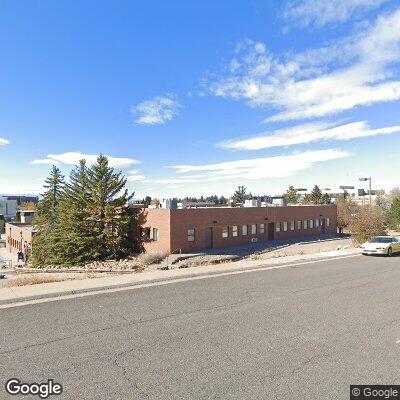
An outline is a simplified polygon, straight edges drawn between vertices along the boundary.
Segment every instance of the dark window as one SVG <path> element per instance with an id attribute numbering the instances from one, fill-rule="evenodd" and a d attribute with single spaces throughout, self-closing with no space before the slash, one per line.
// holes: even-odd
<path id="1" fill-rule="evenodd" d="M 194 242 L 195 240 L 195 229 L 188 229 L 187 232 L 187 240 L 190 242 Z"/>

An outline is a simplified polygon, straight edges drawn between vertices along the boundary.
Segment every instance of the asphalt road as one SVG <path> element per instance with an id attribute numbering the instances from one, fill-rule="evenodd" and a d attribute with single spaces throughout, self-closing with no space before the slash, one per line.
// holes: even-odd
<path id="1" fill-rule="evenodd" d="M 58 398 L 79 400 L 83 399 L 120 400 L 131 399 L 349 399 L 349 384 L 400 384 L 400 326 L 400 258 L 355 257 L 281 269 L 254 272 L 171 284 L 0 310 L 0 399 L 14 399 L 4 392 L 4 382 L 13 376 L 25 382 L 40 382 L 52 378 L 63 385 L 65 391 Z"/>

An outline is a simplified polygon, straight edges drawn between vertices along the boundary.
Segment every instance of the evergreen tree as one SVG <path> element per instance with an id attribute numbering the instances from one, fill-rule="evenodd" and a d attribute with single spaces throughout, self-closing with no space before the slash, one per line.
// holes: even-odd
<path id="1" fill-rule="evenodd" d="M 89 211 L 91 200 L 90 194 L 88 191 L 88 172 L 85 161 L 81 160 L 78 166 L 70 172 L 69 182 L 65 186 L 64 195 L 57 208 L 58 218 L 52 234 L 53 242 L 53 250 L 52 263 L 59 265 L 78 265 L 90 260 L 92 244 L 92 236 Z"/>
<path id="2" fill-rule="evenodd" d="M 222 195 L 219 199 L 219 204 L 222 205 L 227 204 L 228 200 Z"/>
<path id="3" fill-rule="evenodd" d="M 318 185 L 315 185 L 311 193 L 309 198 L 312 204 L 322 204 L 322 199 L 323 195 L 321 190 Z"/>
<path id="4" fill-rule="evenodd" d="M 399 229 L 400 225 L 400 195 L 397 195 L 393 200 L 392 204 L 390 208 L 388 217 L 389 227 L 392 229 Z"/>
<path id="5" fill-rule="evenodd" d="M 328 193 L 324 193 L 326 194 L 323 194 L 321 200 L 321 204 L 325 204 L 327 205 L 332 204 L 331 198 Z"/>
<path id="6" fill-rule="evenodd" d="M 113 168 L 109 167 L 107 157 L 100 155 L 95 163 L 88 171 L 88 191 L 90 198 L 89 211 L 89 221 L 91 229 L 92 241 L 91 252 L 91 259 L 102 259 L 119 258 L 128 254 L 131 250 L 131 245 L 128 238 L 129 234 L 130 216 L 125 206 L 132 196 L 129 196 L 125 188 L 126 182 L 126 178 L 122 176 L 121 172 L 116 173 Z"/>
<path id="7" fill-rule="evenodd" d="M 285 200 L 288 204 L 297 204 L 298 202 L 297 192 L 292 185 L 291 185 L 283 196 Z"/>
<path id="8" fill-rule="evenodd" d="M 32 244 L 32 263 L 35 265 L 50 264 L 51 259 L 53 252 L 54 237 L 53 236 L 54 228 L 56 224 L 58 216 L 58 206 L 63 196 L 64 184 L 64 177 L 58 167 L 53 166 L 49 176 L 45 181 L 44 187 L 46 190 L 38 204 L 36 217 L 33 223 L 35 227 L 36 231 L 33 237 Z"/>
<path id="9" fill-rule="evenodd" d="M 239 186 L 234 193 L 232 197 L 232 200 L 236 203 L 244 203 L 249 197 L 249 195 L 247 193 L 247 189 L 243 186 Z"/>
<path id="10" fill-rule="evenodd" d="M 79 265 L 89 261 L 124 257 L 132 251 L 132 244 L 129 238 L 131 218 L 127 204 L 133 195 L 129 196 L 125 188 L 126 180 L 120 172 L 116 173 L 113 168 L 109 167 L 107 157 L 99 156 L 95 164 L 88 169 L 84 160 L 71 171 L 68 184 L 64 184 L 63 178 L 58 169 L 54 166 L 50 176 L 46 181 L 47 190 L 38 206 L 38 217 L 35 223 L 38 232 L 34 235 L 32 265 Z"/>

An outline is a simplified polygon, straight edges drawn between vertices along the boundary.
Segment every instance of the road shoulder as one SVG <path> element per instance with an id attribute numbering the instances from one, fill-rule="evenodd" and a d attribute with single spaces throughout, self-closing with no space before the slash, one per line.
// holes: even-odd
<path id="1" fill-rule="evenodd" d="M 360 249 L 348 249 L 298 256 L 290 256 L 267 260 L 243 260 L 238 262 L 181 269 L 174 269 L 166 271 L 151 271 L 126 275 L 119 275 L 97 278 L 57 282 L 17 287 L 5 287 L 0 289 L 0 305 L 2 309 L 8 305 L 43 299 L 60 298 L 66 296 L 70 297 L 75 295 L 95 293 L 117 289 L 127 289 L 131 287 L 156 284 L 170 283 L 190 279 L 203 278 L 268 269 L 274 269 L 308 264 L 326 260 L 358 256 L 360 255 Z"/>

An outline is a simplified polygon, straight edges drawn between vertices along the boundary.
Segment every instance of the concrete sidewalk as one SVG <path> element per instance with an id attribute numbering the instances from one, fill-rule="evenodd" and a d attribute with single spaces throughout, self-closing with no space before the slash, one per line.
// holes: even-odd
<path id="1" fill-rule="evenodd" d="M 261 269 L 275 267 L 316 260 L 321 260 L 340 257 L 353 256 L 360 254 L 360 249 L 350 249 L 346 250 L 338 250 L 312 254 L 282 257 L 268 260 L 244 260 L 236 262 L 214 265 L 208 265 L 184 269 L 176 269 L 165 271 L 160 270 L 146 271 L 141 273 L 137 273 L 109 276 L 101 278 L 95 278 L 48 283 L 16 287 L 8 287 L 0 288 L 0 305 L 54 297 L 112 289 L 124 288 L 133 286 L 191 278 L 216 275 Z"/>

